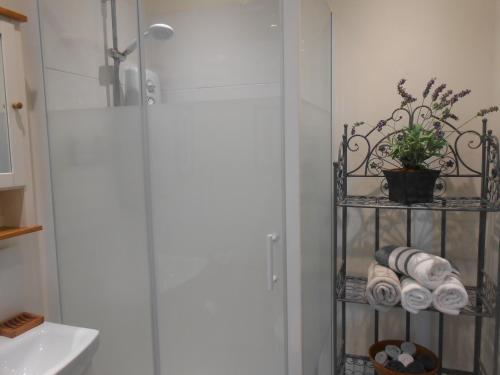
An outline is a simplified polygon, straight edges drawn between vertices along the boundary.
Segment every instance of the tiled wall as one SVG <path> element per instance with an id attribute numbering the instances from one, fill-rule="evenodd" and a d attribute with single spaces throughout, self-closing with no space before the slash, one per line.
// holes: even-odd
<path id="1" fill-rule="evenodd" d="M 99 68 L 107 64 L 112 66 L 112 60 L 106 57 L 106 49 L 112 47 L 111 13 L 110 2 L 69 0 L 63 2 L 55 0 L 40 0 L 40 13 L 43 20 L 42 25 L 45 65 L 47 100 L 48 110 L 61 110 L 106 107 L 112 103 L 112 86 L 99 83 Z M 137 36 L 137 9 L 136 0 L 118 0 L 117 5 L 117 25 L 119 49 L 123 51 Z M 128 66 L 138 66 L 138 53 L 131 54 L 123 65 L 124 70 Z"/>
<path id="2" fill-rule="evenodd" d="M 172 1 L 146 0 L 144 4 L 147 23 L 167 23 L 175 29 L 174 37 L 166 41 L 146 40 L 146 66 L 160 75 L 163 102 L 218 100 L 254 97 L 271 97 L 279 94 L 279 81 L 281 66 L 281 51 L 280 10 L 277 2 L 261 0 L 246 2 L 237 1 L 203 2 L 182 5 Z"/>

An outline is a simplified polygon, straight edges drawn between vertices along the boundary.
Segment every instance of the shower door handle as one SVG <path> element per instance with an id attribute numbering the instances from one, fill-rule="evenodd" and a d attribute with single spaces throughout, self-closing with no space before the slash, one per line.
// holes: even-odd
<path id="1" fill-rule="evenodd" d="M 267 286 L 269 291 L 273 291 L 274 285 L 278 279 L 276 274 L 274 274 L 274 245 L 278 238 L 278 236 L 275 232 L 267 235 Z"/>

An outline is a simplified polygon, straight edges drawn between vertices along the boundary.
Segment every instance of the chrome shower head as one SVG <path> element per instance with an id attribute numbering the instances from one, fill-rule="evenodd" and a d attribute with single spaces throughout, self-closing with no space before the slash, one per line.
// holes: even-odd
<path id="1" fill-rule="evenodd" d="M 148 30 L 145 31 L 144 34 L 145 37 L 151 36 L 155 39 L 160 40 L 166 40 L 171 38 L 174 34 L 174 29 L 170 26 L 166 24 L 154 24 L 149 26 Z M 135 39 L 121 54 L 125 57 L 132 53 L 137 47 L 137 39 Z"/>
<path id="2" fill-rule="evenodd" d="M 171 38 L 174 34 L 174 29 L 170 26 L 166 24 L 152 24 L 145 33 L 144 35 L 146 36 L 150 35 L 155 39 L 161 40 L 165 40 Z"/>

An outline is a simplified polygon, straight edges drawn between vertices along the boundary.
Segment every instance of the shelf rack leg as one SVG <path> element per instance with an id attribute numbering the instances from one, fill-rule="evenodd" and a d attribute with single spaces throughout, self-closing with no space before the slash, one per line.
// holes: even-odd
<path id="1" fill-rule="evenodd" d="M 477 272 L 477 289 L 479 293 L 483 293 L 484 270 L 486 235 L 487 215 L 487 211 L 481 211 L 479 214 L 479 228 L 478 249 Z M 481 149 L 482 155 L 482 165 L 481 194 L 481 198 L 484 202 L 487 198 L 488 172 L 487 143 L 487 119 L 483 119 L 482 124 L 482 145 Z M 482 317 L 477 315 L 475 319 L 474 362 L 474 374 L 480 374 L 481 368 Z M 479 311 L 482 309 L 482 303 L 481 298 L 477 298 L 476 304 Z"/>
<path id="2" fill-rule="evenodd" d="M 347 212 L 347 207 L 342 207 L 342 272 L 342 276 L 345 280 L 347 273 L 347 221 L 348 217 Z M 343 171 L 342 175 L 343 181 L 342 195 L 347 194 L 348 188 L 348 182 L 347 178 L 348 172 L 347 158 L 348 150 L 348 126 L 346 123 L 344 126 L 344 131 L 342 139 L 343 156 Z M 341 301 L 342 309 L 342 355 L 345 360 L 346 356 L 346 301 Z"/>
<path id="3" fill-rule="evenodd" d="M 447 217 L 447 210 L 442 210 L 441 213 L 441 237 L 440 256 L 446 259 L 446 239 Z M 444 326 L 444 314 L 439 313 L 439 320 L 438 343 L 438 356 L 443 363 L 444 348 L 443 346 Z M 443 200 L 443 207 L 446 206 L 446 202 L 447 201 Z"/>
<path id="4" fill-rule="evenodd" d="M 486 237 L 485 232 L 487 216 L 487 212 L 480 212 L 479 229 L 478 259 L 477 270 L 477 289 L 479 293 L 483 292 L 484 269 L 485 247 L 485 241 Z M 476 316 L 475 321 L 475 327 L 474 358 L 474 374 L 480 374 L 480 362 L 482 334 L 482 316 Z M 482 302 L 480 298 L 477 298 L 476 304 L 479 312 L 482 308 Z"/>
<path id="5" fill-rule="evenodd" d="M 411 209 L 407 209 L 407 240 L 407 246 L 410 247 L 412 242 L 412 211 Z M 409 312 L 406 312 L 406 330 L 405 328 L 406 334 L 406 341 L 410 341 L 411 335 L 411 316 Z"/>
<path id="6" fill-rule="evenodd" d="M 499 239 L 499 243 L 497 255 L 497 278 L 496 291 L 495 326 L 494 339 L 493 362 L 494 360 L 493 367 L 493 375 L 500 375 L 499 368 L 499 360 L 500 360 L 499 356 L 500 336 L 500 305 L 499 307 L 500 299 L 500 237 Z"/>
<path id="7" fill-rule="evenodd" d="M 379 249 L 380 245 L 380 238 L 379 234 L 380 224 L 380 209 L 376 207 L 375 212 L 375 242 L 374 246 L 375 248 L 375 252 Z M 375 311 L 374 324 L 374 342 L 378 342 L 379 340 L 379 315 L 378 311 Z"/>
<path id="8" fill-rule="evenodd" d="M 493 375 L 500 375 L 500 370 L 498 367 L 498 363 L 500 358 L 498 357 L 500 353 L 498 352 L 500 344 L 500 305 L 499 307 L 500 301 L 500 242 L 499 240 L 497 256 L 498 257 L 497 262 L 497 283 L 495 311 L 495 331 L 493 345 Z"/>
<path id="9" fill-rule="evenodd" d="M 337 336 L 337 260 L 338 232 L 337 193 L 338 195 L 337 186 L 338 163 L 333 163 L 333 196 L 332 203 L 333 201 L 332 210 L 332 231 L 333 235 L 331 249 L 331 291 L 332 295 L 331 314 L 331 346 L 332 350 L 331 361 L 331 371 L 332 375 L 336 375 L 338 361 Z"/>
<path id="10" fill-rule="evenodd" d="M 342 272 L 342 276 L 345 280 L 347 273 L 347 263 L 346 259 L 347 251 L 347 207 L 342 207 Z M 342 355 L 344 359 L 346 355 L 346 301 L 341 301 L 342 309 Z"/>

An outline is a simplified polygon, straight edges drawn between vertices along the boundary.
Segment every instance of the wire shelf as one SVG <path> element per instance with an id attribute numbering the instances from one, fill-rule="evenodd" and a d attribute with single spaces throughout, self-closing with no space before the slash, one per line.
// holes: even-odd
<path id="1" fill-rule="evenodd" d="M 500 212 L 500 206 L 487 201 L 482 200 L 479 198 L 469 198 L 465 197 L 461 198 L 449 198 L 445 199 L 436 197 L 432 203 L 422 203 L 410 205 L 407 205 L 391 201 L 387 197 L 375 196 L 348 196 L 338 201 L 338 206 L 343 207 L 371 208 L 392 209 L 432 210 L 437 211 L 462 211 L 479 212 L 483 211 L 492 212 Z"/>
<path id="2" fill-rule="evenodd" d="M 368 357 L 347 354 L 345 358 L 341 358 L 341 359 L 337 365 L 337 370 L 336 374 L 341 375 L 375 375 L 376 373 L 373 365 Z M 443 374 L 456 375 L 473 375 L 473 372 L 444 368 L 439 372 Z M 481 375 L 486 374 L 483 364 L 480 368 L 481 370 Z"/>
<path id="3" fill-rule="evenodd" d="M 466 315 L 474 316 L 493 317 L 495 309 L 496 287 L 486 274 L 482 291 L 478 291 L 476 287 L 466 287 L 469 297 L 469 304 L 462 310 L 461 314 Z M 365 294 L 367 281 L 365 278 L 351 276 L 343 277 L 339 273 L 337 287 L 337 300 L 347 302 L 361 304 L 368 304 Z M 429 308 L 428 311 L 437 311 L 433 308 Z M 396 308 L 402 308 L 399 303 Z"/>
<path id="4" fill-rule="evenodd" d="M 360 356 L 351 355 L 347 355 L 344 360 L 341 361 L 338 368 L 341 371 L 337 371 L 336 374 L 341 375 L 375 375 L 376 373 L 373 365 L 369 358 Z"/>
<path id="5" fill-rule="evenodd" d="M 380 211 L 385 210 L 407 210 L 406 221 L 406 244 L 412 244 L 412 210 L 427 210 L 439 212 L 479 212 L 478 222 L 477 274 L 479 279 L 475 287 L 467 287 L 470 302 L 462 311 L 463 315 L 473 316 L 475 321 L 473 341 L 474 345 L 473 360 L 470 367 L 473 371 L 442 369 L 440 374 L 467 375 L 486 375 L 481 348 L 484 328 L 483 317 L 493 318 L 496 328 L 500 327 L 500 300 L 497 290 L 500 286 L 500 280 L 493 282 L 485 271 L 486 254 L 489 250 L 486 245 L 488 212 L 500 212 L 500 141 L 488 127 L 487 119 L 483 119 L 481 130 L 462 130 L 449 123 L 444 123 L 450 133 L 444 155 L 428 160 L 428 168 L 441 171 L 440 176 L 435 185 L 433 203 L 406 205 L 390 201 L 387 181 L 384 176 L 384 170 L 401 167 L 388 151 L 390 138 L 396 135 L 408 126 L 412 126 L 415 116 L 421 117 L 421 111 L 426 112 L 425 119 L 433 119 L 432 108 L 422 106 L 411 112 L 397 108 L 385 121 L 393 121 L 393 127 L 381 129 L 375 126 L 362 135 L 356 123 L 350 128 L 345 124 L 337 161 L 334 165 L 333 217 L 342 223 L 341 230 L 339 225 L 334 226 L 334 242 L 332 253 L 336 265 L 341 256 L 339 271 L 335 281 L 334 303 L 341 302 L 342 312 L 339 317 L 336 309 L 332 309 L 333 336 L 342 335 L 341 347 L 334 346 L 333 358 L 337 375 L 372 375 L 376 373 L 366 357 L 354 356 L 346 353 L 346 303 L 367 304 L 365 296 L 366 278 L 347 275 L 346 268 L 350 246 L 347 240 L 348 220 L 348 207 L 375 209 L 374 248 L 379 247 L 381 229 Z M 447 184 L 457 178 L 475 178 L 481 188 L 477 196 L 471 191 L 469 197 L 448 197 Z M 348 188 L 355 179 L 368 177 L 378 179 L 379 192 L 370 192 L 368 196 L 351 195 Z M 438 342 L 439 351 L 444 355 L 448 350 L 444 338 L 444 315 L 440 315 L 438 330 L 439 337 Z M 441 218 L 441 254 L 446 251 L 447 216 L 443 214 Z M 411 314 L 407 314 L 405 319 L 406 327 L 405 338 L 411 342 Z M 374 326 L 376 340 L 379 335 L 379 322 L 375 313 Z M 494 345 L 492 358 L 498 358 L 500 345 Z M 500 375 L 500 369 L 495 362 L 492 375 Z M 470 155 L 476 153 L 475 164 L 470 161 Z M 494 281 L 500 276 L 495 275 Z"/>

